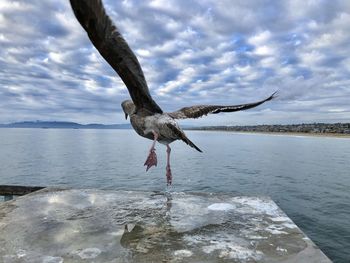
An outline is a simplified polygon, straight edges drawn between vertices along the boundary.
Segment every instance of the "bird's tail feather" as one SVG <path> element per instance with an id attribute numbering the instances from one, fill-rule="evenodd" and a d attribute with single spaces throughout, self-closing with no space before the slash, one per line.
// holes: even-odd
<path id="1" fill-rule="evenodd" d="M 171 124 L 167 124 L 168 128 L 170 128 L 176 136 L 177 138 L 182 140 L 183 141 L 188 145 L 200 152 L 202 152 L 193 142 L 188 139 L 184 132 L 179 129 L 173 125 Z"/>
<path id="2" fill-rule="evenodd" d="M 182 137 L 181 139 L 187 144 L 193 148 L 200 152 L 202 152 L 202 150 L 201 150 L 191 141 L 184 135 L 183 139 Z"/>

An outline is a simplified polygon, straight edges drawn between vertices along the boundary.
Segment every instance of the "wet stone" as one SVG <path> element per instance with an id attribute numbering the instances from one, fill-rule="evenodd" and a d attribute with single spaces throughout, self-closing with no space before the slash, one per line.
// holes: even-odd
<path id="1" fill-rule="evenodd" d="M 8 202 L 0 203 L 0 262 L 147 262 L 300 262 L 331 262 L 300 230 L 270 198 L 221 195 L 217 194 L 160 193 L 122 191 L 82 190 L 52 190 L 39 191 Z"/>

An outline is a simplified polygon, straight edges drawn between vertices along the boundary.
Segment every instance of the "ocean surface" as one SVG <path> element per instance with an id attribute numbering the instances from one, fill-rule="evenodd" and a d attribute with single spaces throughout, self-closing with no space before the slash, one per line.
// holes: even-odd
<path id="1" fill-rule="evenodd" d="M 206 192 L 219 192 L 240 195 L 266 195 L 271 197 L 288 215 L 322 250 L 334 262 L 350 262 L 350 138 L 288 136 L 284 135 L 243 134 L 225 132 L 187 131 L 189 138 L 204 152 L 200 153 L 181 142 L 173 142 L 171 159 L 173 176 L 173 185 L 171 191 Z M 89 130 L 67 129 L 0 129 L 0 184 L 10 184 L 44 186 L 66 186 L 78 188 L 89 188 L 162 191 L 166 189 L 165 167 L 166 163 L 166 146 L 157 145 L 158 167 L 153 167 L 146 173 L 143 164 L 147 156 L 151 141 L 140 137 L 132 130 Z"/>

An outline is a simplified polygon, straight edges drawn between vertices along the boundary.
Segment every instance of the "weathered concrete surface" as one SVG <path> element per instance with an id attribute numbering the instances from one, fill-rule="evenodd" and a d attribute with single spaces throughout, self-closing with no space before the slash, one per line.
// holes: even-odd
<path id="1" fill-rule="evenodd" d="M 330 261 L 296 226 L 277 206 L 271 199 L 263 197 L 238 197 L 223 195 L 173 193 L 169 194 L 137 192 L 88 190 L 52 190 L 41 190 L 41 191 L 0 204 L 0 262 L 12 262 L 132 262 L 279 262 L 318 263 Z"/>

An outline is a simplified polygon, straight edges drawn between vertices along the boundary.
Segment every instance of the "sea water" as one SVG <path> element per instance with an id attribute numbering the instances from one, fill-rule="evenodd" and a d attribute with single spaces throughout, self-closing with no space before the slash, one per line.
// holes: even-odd
<path id="1" fill-rule="evenodd" d="M 188 136 L 204 153 L 200 153 L 181 142 L 172 143 L 171 161 L 173 176 L 173 185 L 171 191 L 230 193 L 240 195 L 266 195 L 271 197 L 288 215 L 334 262 L 347 262 L 350 258 L 350 170 L 350 139 L 343 138 L 290 136 L 281 136 L 257 134 L 243 134 L 223 132 L 186 131 Z M 140 137 L 132 130 L 88 130 L 66 129 L 0 129 L 0 184 L 12 184 L 38 186 L 59 186 L 79 188 L 86 188 L 161 191 L 166 190 L 165 168 L 166 164 L 166 147 L 156 144 L 156 152 L 158 156 L 158 165 L 145 172 L 144 162 L 148 153 L 151 141 Z M 213 208 L 222 207 L 222 203 Z"/>

